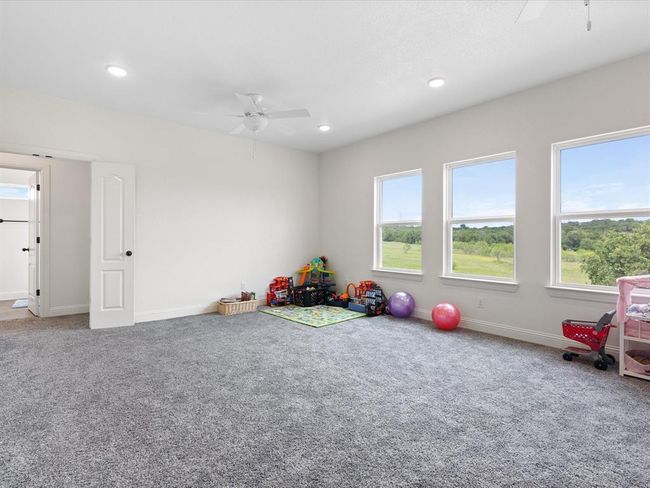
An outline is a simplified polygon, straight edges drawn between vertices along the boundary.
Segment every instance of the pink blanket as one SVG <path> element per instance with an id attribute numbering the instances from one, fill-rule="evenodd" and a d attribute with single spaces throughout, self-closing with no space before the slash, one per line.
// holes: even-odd
<path id="1" fill-rule="evenodd" d="M 619 294 L 616 311 L 619 324 L 623 324 L 626 314 L 626 309 L 632 302 L 632 292 L 634 288 L 646 288 L 650 289 L 650 275 L 642 275 L 638 276 L 631 276 L 618 278 L 617 283 Z"/>

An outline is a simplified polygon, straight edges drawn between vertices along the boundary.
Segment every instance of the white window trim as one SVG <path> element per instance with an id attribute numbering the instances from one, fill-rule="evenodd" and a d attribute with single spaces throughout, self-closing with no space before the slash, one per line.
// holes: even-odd
<path id="1" fill-rule="evenodd" d="M 517 160 L 515 150 L 491 155 L 448 163 L 444 164 L 443 187 L 443 213 L 444 217 L 443 228 L 443 272 L 440 278 L 456 278 L 485 283 L 493 283 L 501 285 L 517 284 L 517 269 L 516 220 L 516 203 Z M 508 159 L 515 159 L 515 215 L 492 216 L 488 215 L 469 218 L 453 218 L 453 170 L 462 167 L 496 162 Z M 452 236 L 452 225 L 465 224 L 492 223 L 511 223 L 513 227 L 513 278 L 507 278 L 484 275 L 473 275 L 453 272 L 452 267 Z"/>
<path id="2" fill-rule="evenodd" d="M 374 240 L 373 263 L 372 270 L 378 272 L 393 273 L 396 275 L 403 275 L 420 276 L 423 274 L 422 269 L 422 261 L 420 270 L 393 268 L 388 268 L 381 266 L 382 260 L 381 231 L 382 225 L 420 225 L 422 228 L 422 220 L 383 221 L 383 201 L 382 197 L 383 189 L 383 182 L 387 180 L 398 178 L 418 175 L 422 176 L 422 169 L 416 169 L 378 176 L 374 177 Z M 423 251 L 424 247 L 422 242 L 421 248 L 423 257 Z M 424 187 L 424 181 L 421 186 Z"/>
<path id="3" fill-rule="evenodd" d="M 650 126 L 636 128 L 554 143 L 551 145 L 552 159 L 551 169 L 552 173 L 551 210 L 551 248 L 552 252 L 549 290 L 566 291 L 573 294 L 587 291 L 603 293 L 616 293 L 616 286 L 588 285 L 561 282 L 561 222 L 567 220 L 583 220 L 611 218 L 650 217 L 650 208 L 623 210 L 608 210 L 577 212 L 561 212 L 561 150 L 620 140 L 645 135 L 650 135 Z"/>

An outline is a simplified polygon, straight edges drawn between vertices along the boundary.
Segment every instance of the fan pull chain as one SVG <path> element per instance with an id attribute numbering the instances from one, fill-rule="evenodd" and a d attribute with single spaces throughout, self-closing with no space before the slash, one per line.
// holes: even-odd
<path id="1" fill-rule="evenodd" d="M 590 13 L 590 6 L 591 8 L 590 0 L 584 0 L 584 5 L 587 9 L 587 18 L 586 29 L 589 33 L 590 30 L 591 32 L 592 24 Z"/>

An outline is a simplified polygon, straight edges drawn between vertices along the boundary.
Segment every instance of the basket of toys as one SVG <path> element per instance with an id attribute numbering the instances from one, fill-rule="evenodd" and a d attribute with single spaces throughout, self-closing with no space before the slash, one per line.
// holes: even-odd
<path id="1" fill-rule="evenodd" d="M 233 315 L 257 311 L 257 300 L 254 292 L 241 292 L 240 298 L 221 298 L 218 303 L 217 312 L 222 315 Z"/>
<path id="2" fill-rule="evenodd" d="M 324 287 L 309 285 L 295 286 L 292 291 L 293 293 L 293 303 L 298 306 L 303 307 L 310 307 L 325 304 L 327 299 L 328 289 Z"/>

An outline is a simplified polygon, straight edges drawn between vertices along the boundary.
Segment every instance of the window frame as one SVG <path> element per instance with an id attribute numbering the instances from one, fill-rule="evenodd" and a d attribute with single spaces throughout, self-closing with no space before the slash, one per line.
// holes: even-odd
<path id="1" fill-rule="evenodd" d="M 516 231 L 517 199 L 517 155 L 515 150 L 491 155 L 446 163 L 443 169 L 443 268 L 442 278 L 456 278 L 483 282 L 496 283 L 517 284 L 517 235 Z M 514 158 L 515 202 L 515 211 L 513 215 L 495 216 L 489 215 L 458 218 L 453 218 L 453 170 L 458 168 L 492 163 Z M 453 226 L 463 224 L 498 223 L 503 222 L 511 223 L 513 227 L 513 273 L 511 278 L 486 275 L 477 275 L 453 272 Z"/>
<path id="2" fill-rule="evenodd" d="M 581 290 L 611 292 L 616 290 L 615 286 L 567 283 L 561 281 L 562 249 L 561 239 L 562 235 L 561 226 L 563 221 L 590 220 L 608 218 L 629 218 L 650 217 L 650 208 L 619 210 L 604 210 L 573 212 L 562 212 L 561 205 L 562 190 L 561 181 L 561 154 L 562 150 L 621 140 L 650 134 L 650 126 L 634 128 L 554 143 L 551 146 L 551 178 L 552 183 L 551 196 L 551 275 L 550 287 Z"/>
<path id="3" fill-rule="evenodd" d="M 403 171 L 374 177 L 374 226 L 373 265 L 372 270 L 380 272 L 396 273 L 421 276 L 423 274 L 424 240 L 422 237 L 421 252 L 421 265 L 419 270 L 400 268 L 383 267 L 382 256 L 382 228 L 386 225 L 418 225 L 422 228 L 423 219 L 417 220 L 407 220 L 383 221 L 383 183 L 388 180 L 401 178 L 411 176 L 419 175 L 422 180 L 421 197 L 420 207 L 422 216 L 424 193 L 424 182 L 423 173 L 421 168 Z"/>

